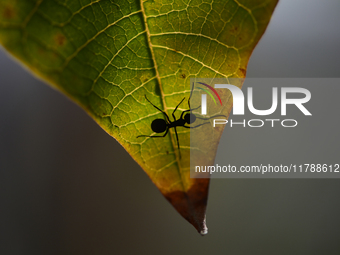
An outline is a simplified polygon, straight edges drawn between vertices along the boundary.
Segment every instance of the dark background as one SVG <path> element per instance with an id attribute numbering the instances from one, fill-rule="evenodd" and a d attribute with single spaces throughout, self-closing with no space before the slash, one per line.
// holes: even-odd
<path id="1" fill-rule="evenodd" d="M 81 109 L 62 95 L 35 78 L 0 50 L 0 254 L 10 255 L 35 254 L 253 254 L 340 254 L 340 180 L 278 179 L 212 179 L 207 215 L 209 234 L 203 238 L 171 207 L 141 169 L 121 146 L 92 121 Z M 248 67 L 248 77 L 339 77 L 340 41 L 340 2 L 336 0 L 281 0 L 265 35 L 254 52 Z M 236 149 L 229 157 L 242 157 L 242 149 Z M 238 142 L 230 138 L 230 145 Z M 262 150 L 253 151 L 254 156 Z"/>

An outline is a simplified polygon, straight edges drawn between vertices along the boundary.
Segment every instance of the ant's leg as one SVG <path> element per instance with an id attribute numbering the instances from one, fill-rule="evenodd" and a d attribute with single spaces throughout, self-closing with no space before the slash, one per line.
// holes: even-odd
<path id="1" fill-rule="evenodd" d="M 180 160 L 181 158 L 181 154 L 179 140 L 177 130 L 175 126 L 174 128 L 175 132 L 177 141 L 177 143 L 179 154 Z"/>
<path id="2" fill-rule="evenodd" d="M 188 126 L 183 126 L 181 127 L 188 128 L 193 128 L 191 129 L 196 128 L 197 128 L 206 124 L 210 124 L 210 122 L 205 122 L 207 123 L 200 124 L 196 126 L 192 127 Z"/>
<path id="3" fill-rule="evenodd" d="M 165 115 L 169 123 L 171 122 L 167 114 L 152 103 L 146 96 L 145 94 L 145 96 L 146 100 L 154 107 Z"/>
<path id="4" fill-rule="evenodd" d="M 190 99 L 191 99 L 194 88 L 194 81 L 192 84 L 192 88 L 190 93 L 190 97 L 189 97 L 188 102 L 189 110 L 191 108 L 190 103 Z"/>
<path id="5" fill-rule="evenodd" d="M 136 138 L 142 137 L 157 138 L 165 137 L 168 133 L 169 132 L 169 128 L 168 127 L 164 135 L 160 136 L 155 136 L 157 135 L 152 136 L 142 135 L 137 136 Z"/>
<path id="6" fill-rule="evenodd" d="M 185 98 L 183 98 L 181 102 L 177 105 L 172 114 L 173 117 L 176 122 L 176 118 L 174 114 L 177 109 L 182 102 L 183 102 Z"/>

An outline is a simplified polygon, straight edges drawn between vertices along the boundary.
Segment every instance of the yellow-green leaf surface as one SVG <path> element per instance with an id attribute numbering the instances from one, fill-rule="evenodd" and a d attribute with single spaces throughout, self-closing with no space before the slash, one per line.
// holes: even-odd
<path id="1" fill-rule="evenodd" d="M 190 179 L 190 129 L 178 128 L 181 151 L 181 158 L 177 149 L 176 138 L 172 129 L 164 138 L 151 139 L 146 137 L 137 138 L 138 135 L 152 135 L 151 124 L 153 119 L 165 117 L 146 100 L 145 96 L 155 105 L 166 112 L 170 117 L 173 110 L 184 97 L 189 98 L 191 78 L 245 77 L 246 68 L 250 55 L 266 28 L 278 0 L 80 0 L 0 0 L 0 42 L 5 48 L 38 76 L 74 100 L 108 133 L 116 139 L 142 167 L 162 193 L 182 215 L 202 233 L 206 233 L 205 216 L 209 179 Z M 207 163 L 213 163 L 219 137 L 214 140 L 216 147 L 206 158 Z M 175 114 L 178 119 L 181 112 L 189 107 L 186 99 Z M 223 110 L 227 116 L 232 106 L 231 99 L 227 103 L 228 107 Z"/>

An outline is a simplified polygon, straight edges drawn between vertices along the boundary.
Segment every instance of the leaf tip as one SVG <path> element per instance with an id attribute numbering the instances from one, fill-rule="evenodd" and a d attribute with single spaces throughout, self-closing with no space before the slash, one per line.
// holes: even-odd
<path id="1" fill-rule="evenodd" d="M 202 235 L 200 236 L 204 236 L 208 234 L 208 229 L 206 223 L 206 217 L 205 215 L 203 222 L 202 227 L 199 233 Z"/>
<path id="2" fill-rule="evenodd" d="M 184 218 L 196 228 L 196 229 L 202 236 L 208 234 L 208 229 L 206 225 L 206 217 L 205 213 L 206 209 L 209 183 L 209 179 L 196 179 L 191 187 L 187 192 L 181 191 L 175 191 L 170 193 L 164 194 L 167 199 Z"/>

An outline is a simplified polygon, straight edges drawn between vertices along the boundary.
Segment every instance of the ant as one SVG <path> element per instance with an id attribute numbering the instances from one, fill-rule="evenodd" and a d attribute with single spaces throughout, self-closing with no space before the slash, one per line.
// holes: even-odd
<path id="1" fill-rule="evenodd" d="M 165 115 L 166 120 L 162 119 L 156 119 L 152 121 L 151 126 L 152 131 L 156 133 L 161 133 L 165 132 L 164 135 L 154 135 L 150 136 L 146 135 L 140 135 L 136 138 L 143 137 L 156 138 L 160 138 L 165 137 L 168 133 L 170 128 L 174 128 L 180 157 L 181 159 L 180 146 L 176 127 L 181 127 L 193 129 L 211 123 L 208 122 L 194 126 L 188 126 L 195 122 L 197 118 L 198 119 L 208 120 L 215 117 L 221 116 L 226 117 L 225 115 L 216 115 L 209 118 L 205 118 L 197 117 L 192 111 L 199 109 L 202 106 L 196 107 L 198 108 L 191 109 L 190 105 L 190 101 L 194 88 L 194 82 L 192 88 L 188 102 L 189 110 L 182 111 L 180 118 L 176 120 L 175 113 L 178 108 L 185 99 L 185 96 L 176 107 L 172 113 L 174 121 L 171 121 L 169 117 L 166 113 L 156 106 L 145 96 L 146 100 L 155 108 Z"/>

